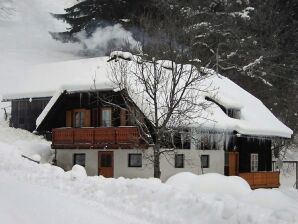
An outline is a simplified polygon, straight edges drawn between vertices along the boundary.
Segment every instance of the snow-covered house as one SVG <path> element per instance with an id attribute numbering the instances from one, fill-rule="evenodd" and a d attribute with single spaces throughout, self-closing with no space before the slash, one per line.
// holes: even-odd
<path id="1" fill-rule="evenodd" d="M 29 90 L 24 90 L 25 94 L 11 94 L 3 97 L 5 101 L 12 101 L 12 126 L 23 128 L 27 127 L 16 126 L 14 121 L 24 117 L 30 116 L 30 110 L 23 109 L 23 105 L 29 105 L 42 99 L 44 103 L 39 109 L 38 117 L 27 122 L 36 122 L 35 132 L 42 134 L 52 133 L 52 147 L 55 151 L 55 160 L 57 165 L 68 171 L 75 163 L 85 166 L 88 175 L 103 175 L 107 177 L 153 177 L 153 164 L 148 158 L 152 151 L 150 137 L 143 135 L 135 124 L 135 118 L 142 119 L 146 125 L 146 114 L 143 109 L 132 97 L 133 105 L 135 109 L 133 114 L 129 114 L 126 110 L 121 109 L 126 107 L 121 96 L 121 90 L 113 85 L 109 79 L 109 65 L 107 57 L 102 57 L 42 65 L 38 66 L 29 71 L 30 80 L 34 79 L 34 84 L 30 83 L 24 84 Z M 188 171 L 199 174 L 203 172 L 215 172 L 228 175 L 239 175 L 246 179 L 253 187 L 275 187 L 279 185 L 279 173 L 272 171 L 272 161 L 271 142 L 273 138 L 290 138 L 293 132 L 277 119 L 260 101 L 227 78 L 217 74 L 210 70 L 204 68 L 204 72 L 209 73 L 209 78 L 204 80 L 206 86 L 211 86 L 217 91 L 216 95 L 207 93 L 199 97 L 211 104 L 204 113 L 208 114 L 208 119 L 198 119 L 187 127 L 187 131 L 193 138 L 189 138 L 173 153 L 164 155 L 161 159 L 162 180 L 168 179 L 171 175 L 183 171 Z M 44 77 L 52 77 L 45 84 Z M 35 85 L 42 82 L 40 86 Z"/>

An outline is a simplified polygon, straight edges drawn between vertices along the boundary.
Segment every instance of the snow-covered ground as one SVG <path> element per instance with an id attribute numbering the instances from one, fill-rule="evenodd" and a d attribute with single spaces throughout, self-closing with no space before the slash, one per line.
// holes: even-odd
<path id="1" fill-rule="evenodd" d="M 240 177 L 225 177 L 218 174 L 213 174 L 198 176 L 188 173 L 179 174 L 169 179 L 165 184 L 156 179 L 138 179 L 87 177 L 84 168 L 77 166 L 71 171 L 65 172 L 60 168 L 44 163 L 51 155 L 50 144 L 39 137 L 25 131 L 7 127 L 7 123 L 2 121 L 0 125 L 0 219 L 2 224 L 16 224 L 23 223 L 27 224 L 102 223 L 162 223 L 263 223 L 298 223 L 298 191 L 285 186 L 281 189 L 269 190 L 260 189 L 252 191 Z M 40 154 L 42 158 L 42 163 L 38 164 L 21 157 L 21 153 L 29 156 Z"/>

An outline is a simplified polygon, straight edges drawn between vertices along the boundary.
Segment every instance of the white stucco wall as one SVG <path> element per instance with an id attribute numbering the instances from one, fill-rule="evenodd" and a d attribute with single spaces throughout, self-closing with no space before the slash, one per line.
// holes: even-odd
<path id="1" fill-rule="evenodd" d="M 202 174 L 200 159 L 200 155 L 209 155 L 209 168 L 204 168 L 203 171 L 205 173 L 215 172 L 223 174 L 224 172 L 224 150 L 196 150 L 192 149 L 190 150 L 184 149 L 186 150 L 176 150 L 176 154 L 184 154 L 184 168 L 175 168 L 175 158 L 174 153 L 167 153 L 161 156 L 161 180 L 164 181 L 174 174 L 181 172 L 192 172 L 196 174 Z M 108 150 L 114 152 L 114 178 L 120 177 L 133 178 L 144 178 L 153 177 L 153 163 L 147 158 L 153 153 L 151 148 L 144 151 L 135 149 L 122 149 Z M 57 149 L 56 152 L 57 165 L 61 167 L 65 170 L 70 170 L 73 165 L 73 158 L 75 153 L 86 153 L 86 167 L 87 174 L 91 176 L 98 175 L 98 151 L 103 151 L 105 150 L 83 149 Z M 131 153 L 143 153 L 142 167 L 128 167 L 128 155 Z"/>

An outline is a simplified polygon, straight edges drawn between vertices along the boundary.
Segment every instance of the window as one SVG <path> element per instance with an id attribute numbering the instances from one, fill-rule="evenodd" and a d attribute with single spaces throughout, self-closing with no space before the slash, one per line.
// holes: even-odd
<path id="1" fill-rule="evenodd" d="M 251 156 L 251 172 L 255 172 L 258 171 L 258 154 L 256 153 L 252 153 Z"/>
<path id="2" fill-rule="evenodd" d="M 110 127 L 112 126 L 111 117 L 112 113 L 111 108 L 105 108 L 103 109 L 102 110 L 102 126 L 105 127 Z"/>
<path id="3" fill-rule="evenodd" d="M 80 165 L 84 167 L 85 167 L 85 154 L 83 153 L 79 153 L 81 154 L 74 154 L 74 165 L 78 164 L 76 165 Z"/>
<path id="4" fill-rule="evenodd" d="M 226 112 L 229 117 L 237 119 L 240 119 L 240 110 L 238 109 L 227 109 L 227 112 Z"/>
<path id="5" fill-rule="evenodd" d="M 209 168 L 209 155 L 201 155 L 201 167 L 204 168 Z"/>
<path id="6" fill-rule="evenodd" d="M 175 168 L 184 168 L 184 154 L 175 154 Z"/>
<path id="7" fill-rule="evenodd" d="M 102 167 L 112 167 L 112 154 L 102 154 L 100 158 L 101 158 L 100 161 L 101 168 Z"/>
<path id="8" fill-rule="evenodd" d="M 128 167 L 142 167 L 142 154 L 129 154 L 128 161 Z"/>
<path id="9" fill-rule="evenodd" d="M 76 128 L 83 127 L 84 125 L 84 112 L 80 112 L 82 111 L 78 112 L 74 112 L 74 127 Z"/>
<path id="10" fill-rule="evenodd" d="M 190 135 L 189 130 L 185 129 L 184 130 L 180 130 L 176 129 L 178 130 L 173 130 L 175 131 L 171 133 L 170 137 L 171 145 L 167 146 L 170 147 L 174 147 L 178 149 L 190 149 Z"/>

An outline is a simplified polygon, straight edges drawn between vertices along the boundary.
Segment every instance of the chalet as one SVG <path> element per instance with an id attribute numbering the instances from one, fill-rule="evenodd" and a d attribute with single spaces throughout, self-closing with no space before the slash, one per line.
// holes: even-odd
<path id="1" fill-rule="evenodd" d="M 79 164 L 85 167 L 88 175 L 102 175 L 108 177 L 118 177 L 123 176 L 128 178 L 143 177 L 153 177 L 153 165 L 150 159 L 152 155 L 152 142 L 150 136 L 150 123 L 139 100 L 132 97 L 130 106 L 134 109 L 126 110 L 127 105 L 122 97 L 121 90 L 113 85 L 108 78 L 110 69 L 107 57 L 101 57 L 36 66 L 29 72 L 35 83 L 41 83 L 41 86 L 30 86 L 30 90 L 24 90 L 25 94 L 13 94 L 4 96 L 3 101 L 11 101 L 12 107 L 11 126 L 24 129 L 48 136 L 52 141 L 52 147 L 55 152 L 55 163 L 66 170 L 70 170 L 74 164 Z M 166 154 L 161 158 L 161 179 L 166 180 L 173 174 L 184 171 L 189 171 L 197 174 L 215 172 L 227 175 L 238 175 L 246 179 L 253 188 L 262 187 L 279 187 L 279 172 L 272 170 L 272 153 L 271 149 L 272 141 L 276 138 L 290 138 L 293 132 L 276 118 L 260 101 L 227 78 L 204 68 L 202 72 L 210 73 L 210 77 L 204 81 L 206 86 L 212 86 L 217 91 L 216 95 L 207 93 L 201 98 L 212 105 L 204 112 L 209 119 L 198 118 L 194 122 L 175 134 L 179 149 L 172 153 Z M 144 133 L 136 124 L 136 120 L 143 120 L 149 133 Z M 45 83 L 42 77 L 51 77 L 52 81 Z"/>

